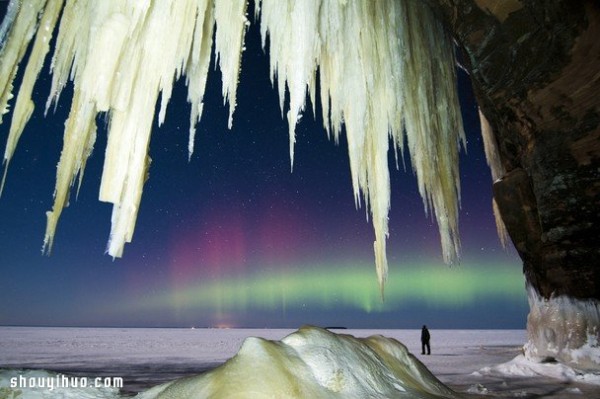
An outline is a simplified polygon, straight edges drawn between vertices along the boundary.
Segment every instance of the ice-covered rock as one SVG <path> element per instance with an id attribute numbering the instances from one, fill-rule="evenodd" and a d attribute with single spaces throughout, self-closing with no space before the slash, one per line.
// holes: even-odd
<path id="1" fill-rule="evenodd" d="M 533 288 L 528 287 L 528 293 L 530 308 L 527 325 L 528 341 L 524 347 L 525 355 L 528 359 L 538 362 L 553 359 L 577 369 L 596 372 L 600 372 L 600 310 L 597 299 L 581 300 L 564 296 L 558 296 L 547 299 L 542 298 Z"/>

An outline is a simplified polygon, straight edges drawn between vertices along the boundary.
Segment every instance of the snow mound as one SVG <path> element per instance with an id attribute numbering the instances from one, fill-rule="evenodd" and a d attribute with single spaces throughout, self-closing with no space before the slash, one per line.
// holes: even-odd
<path id="1" fill-rule="evenodd" d="M 259 338 L 247 338 L 238 353 L 223 365 L 205 374 L 181 379 L 158 386 L 138 395 L 137 399 L 179 399 L 207 397 L 216 398 L 336 398 L 456 398 L 460 396 L 444 385 L 398 341 L 378 335 L 365 338 L 356 338 L 350 335 L 335 334 L 327 330 L 314 327 L 304 327 L 279 341 L 271 341 Z"/>
<path id="2" fill-rule="evenodd" d="M 510 361 L 496 366 L 489 367 L 485 367 L 473 374 L 479 375 L 535 377 L 539 376 L 552 378 L 567 382 L 578 382 L 596 385 L 600 385 L 600 373 L 583 372 L 562 363 L 550 362 L 536 362 L 529 360 L 523 355 L 519 355 Z"/>
<path id="3" fill-rule="evenodd" d="M 483 385 L 481 384 L 477 384 L 469 387 L 467 390 L 468 393 L 486 394 L 489 392 L 487 388 Z"/>

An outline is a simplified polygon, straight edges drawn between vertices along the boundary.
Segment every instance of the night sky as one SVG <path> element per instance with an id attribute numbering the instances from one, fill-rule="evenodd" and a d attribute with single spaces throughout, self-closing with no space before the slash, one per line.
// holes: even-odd
<path id="1" fill-rule="evenodd" d="M 132 243 L 126 246 L 123 258 L 114 260 L 105 253 L 110 227 L 111 205 L 97 201 L 106 137 L 106 116 L 98 116 L 98 138 L 77 199 L 73 190 L 69 206 L 62 214 L 51 256 L 41 255 L 47 210 L 51 209 L 56 167 L 61 151 L 63 126 L 70 106 L 71 86 L 66 89 L 55 112 L 44 118 L 43 111 L 50 84 L 48 61 L 35 88 L 36 110 L 16 150 L 0 202 L 0 325 L 187 327 L 298 327 L 304 324 L 361 328 L 419 328 L 423 323 L 433 328 L 525 328 L 527 305 L 520 260 L 512 247 L 504 251 L 497 236 L 491 209 L 491 176 L 484 157 L 477 113 L 468 77 L 460 71 L 459 86 L 468 145 L 461 157 L 462 199 L 460 226 L 462 241 L 462 263 L 451 268 L 443 264 L 437 226 L 425 212 L 409 162 L 396 171 L 394 157 L 390 152 L 392 191 L 388 253 L 390 268 L 385 302 L 381 302 L 376 280 L 373 249 L 374 234 L 364 208 L 355 210 L 345 139 L 337 146 L 327 138 L 320 116 L 315 117 L 309 107 L 297 128 L 294 172 L 290 173 L 287 128 L 279 110 L 277 94 L 268 79 L 268 58 L 261 50 L 257 23 L 248 30 L 232 131 L 227 129 L 227 109 L 222 105 L 220 71 L 210 68 L 204 111 L 196 137 L 196 150 L 189 163 L 187 152 L 189 112 L 183 80 L 177 83 L 164 126 L 154 128 L 150 151 L 152 162 Z M 11 116 L 0 127 L 0 148 L 3 152 Z"/>

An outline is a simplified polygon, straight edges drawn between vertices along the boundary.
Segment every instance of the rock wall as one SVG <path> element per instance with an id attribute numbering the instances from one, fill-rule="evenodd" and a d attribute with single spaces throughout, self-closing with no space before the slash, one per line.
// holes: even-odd
<path id="1" fill-rule="evenodd" d="M 489 0 L 428 0 L 453 33 L 461 50 L 480 107 L 493 129 L 506 176 L 494 183 L 494 196 L 511 238 L 523 261 L 523 268 L 530 293 L 536 305 L 529 317 L 528 326 L 530 340 L 528 353 L 540 358 L 547 356 L 572 362 L 572 356 L 561 357 L 560 351 L 547 349 L 560 347 L 574 349 L 583 344 L 570 341 L 570 337 L 590 337 L 591 349 L 599 352 L 600 254 L 600 39 L 600 5 L 597 1 L 541 0 L 508 0 L 500 2 Z M 557 302 L 573 303 L 576 323 L 570 323 L 557 317 L 546 317 L 538 310 Z M 585 363 L 584 368 L 600 368 L 600 355 L 594 361 Z"/>

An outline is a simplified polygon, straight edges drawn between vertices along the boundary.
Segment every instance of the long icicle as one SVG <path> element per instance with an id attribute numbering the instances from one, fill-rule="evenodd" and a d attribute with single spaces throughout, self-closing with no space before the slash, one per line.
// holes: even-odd
<path id="1" fill-rule="evenodd" d="M 494 135 L 491 126 L 480 108 L 479 113 L 481 133 L 483 141 L 486 160 L 491 172 L 493 182 L 500 181 L 506 172 L 502 164 Z M 506 248 L 509 241 L 509 236 L 508 231 L 501 217 L 499 208 L 494 197 L 492 200 L 492 208 L 496 225 L 497 233 L 503 248 Z"/>
<path id="2" fill-rule="evenodd" d="M 39 23 L 40 27 L 37 31 L 35 40 L 23 78 L 16 101 L 6 146 L 3 160 L 5 168 L 2 180 L 0 184 L 0 195 L 2 193 L 9 165 L 22 133 L 34 110 L 35 105 L 32 99 L 32 93 L 34 85 L 43 66 L 46 56 L 50 49 L 50 42 L 60 11 L 63 6 L 63 0 L 48 0 Z"/>
<path id="3" fill-rule="evenodd" d="M 396 151 L 403 151 L 405 125 L 412 162 L 426 209 L 434 213 L 440 231 L 444 260 L 449 263 L 457 262 L 459 256 L 458 215 L 460 192 L 458 170 L 459 143 L 464 140 L 461 116 L 459 112 L 452 42 L 428 8 L 415 2 L 378 2 L 352 1 L 342 5 L 337 2 L 303 2 L 301 7 L 293 0 L 264 0 L 257 2 L 256 14 L 260 14 L 263 47 L 268 35 L 270 42 L 271 80 L 276 79 L 283 113 L 286 86 L 290 97 L 288 115 L 290 134 L 290 158 L 293 163 L 294 128 L 305 106 L 307 92 L 314 96 L 317 69 L 320 74 L 322 112 L 325 126 L 337 142 L 344 126 L 346 134 L 356 206 L 364 201 L 371 215 L 375 233 L 374 249 L 378 279 L 382 292 L 387 273 L 386 246 L 391 193 L 388 164 L 388 154 L 390 135 Z M 308 11 L 303 8 L 306 4 L 312 4 Z M 298 38 L 301 45 L 293 45 Z"/>

